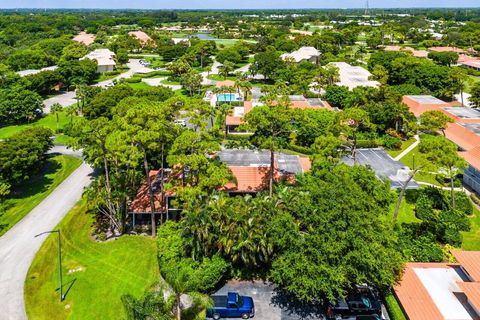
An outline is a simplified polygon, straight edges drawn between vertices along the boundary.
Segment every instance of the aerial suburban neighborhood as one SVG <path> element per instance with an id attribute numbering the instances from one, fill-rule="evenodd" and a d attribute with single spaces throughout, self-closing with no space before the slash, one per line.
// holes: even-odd
<path id="1" fill-rule="evenodd" d="M 480 5 L 477 1 L 390 0 L 206 1 L 63 1 L 8 1 L 0 3 L 0 320 L 55 319 L 199 320 L 204 319 L 312 320 L 480 320 Z"/>

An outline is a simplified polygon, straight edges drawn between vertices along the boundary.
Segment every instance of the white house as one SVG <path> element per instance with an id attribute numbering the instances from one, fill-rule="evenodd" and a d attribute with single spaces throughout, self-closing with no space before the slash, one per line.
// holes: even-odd
<path id="1" fill-rule="evenodd" d="M 286 53 L 281 55 L 281 58 L 284 60 L 290 59 L 296 62 L 297 63 L 299 63 L 303 61 L 309 61 L 309 62 L 317 64 L 319 62 L 319 58 L 321 54 L 321 52 L 315 48 L 313 47 L 303 47 L 299 49 L 290 53 Z"/>
<path id="2" fill-rule="evenodd" d="M 340 82 L 336 83 L 338 85 L 347 87 L 351 90 L 356 87 L 363 86 L 376 87 L 380 84 L 376 81 L 369 80 L 371 73 L 367 70 L 359 66 L 353 66 L 345 62 L 333 62 L 329 64 L 336 66 L 339 70 Z"/>
<path id="3" fill-rule="evenodd" d="M 89 53 L 84 57 L 81 59 L 89 59 L 97 61 L 97 72 L 100 73 L 108 72 L 113 71 L 116 65 L 116 63 L 114 59 L 115 55 L 111 50 L 107 49 L 97 49 Z"/>

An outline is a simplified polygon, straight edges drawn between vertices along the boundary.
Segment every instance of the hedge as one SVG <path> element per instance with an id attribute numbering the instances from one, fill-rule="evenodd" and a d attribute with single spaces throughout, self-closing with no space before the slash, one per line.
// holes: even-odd
<path id="1" fill-rule="evenodd" d="M 404 313 L 395 296 L 390 292 L 386 295 L 385 300 L 386 307 L 387 309 L 391 320 L 407 320 L 407 319 Z"/>

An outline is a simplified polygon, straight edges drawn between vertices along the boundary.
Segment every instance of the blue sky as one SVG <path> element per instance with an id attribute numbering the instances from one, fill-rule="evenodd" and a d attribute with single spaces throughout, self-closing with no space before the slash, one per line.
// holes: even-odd
<path id="1" fill-rule="evenodd" d="M 0 8 L 137 8 L 160 9 L 206 9 L 210 8 L 227 9 L 266 8 L 361 8 L 365 7 L 365 0 L 133 0 L 0 0 Z M 379 0 L 369 0 L 371 7 L 389 8 L 425 7 L 480 7 L 480 0 Z"/>

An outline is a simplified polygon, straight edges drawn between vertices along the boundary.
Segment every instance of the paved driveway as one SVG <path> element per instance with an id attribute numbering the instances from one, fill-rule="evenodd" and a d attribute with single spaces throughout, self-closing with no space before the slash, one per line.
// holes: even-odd
<path id="1" fill-rule="evenodd" d="M 275 288 L 275 285 L 268 282 L 260 281 L 238 281 L 232 280 L 215 293 L 217 295 L 225 295 L 229 292 L 237 292 L 241 295 L 251 296 L 254 301 L 256 314 L 253 319 L 262 320 L 325 320 L 324 316 L 319 313 L 319 307 L 298 303 L 293 297 L 286 295 Z M 384 307 L 382 307 L 384 318 L 389 319 Z M 355 320 L 355 316 L 351 318 L 342 320 Z"/>
<path id="2" fill-rule="evenodd" d="M 44 107 L 43 112 L 45 113 L 49 113 L 50 111 L 50 107 L 55 103 L 59 103 L 62 107 L 66 107 L 71 105 L 77 102 L 78 101 L 74 98 L 76 97 L 75 91 L 69 91 L 44 100 L 43 103 L 44 103 Z"/>
<path id="3" fill-rule="evenodd" d="M 90 183 L 92 170 L 88 165 L 83 164 L 78 168 L 46 198 L 11 229 L 0 238 L 0 320 L 22 320 L 27 319 L 24 302 L 24 284 L 28 270 L 37 252 L 41 246 L 47 235 L 37 238 L 33 236 L 42 232 L 52 230 L 81 197 L 84 187 Z M 63 148 L 57 147 L 53 152 L 62 152 Z"/>
<path id="4" fill-rule="evenodd" d="M 237 292 L 241 295 L 247 295 L 252 297 L 254 301 L 256 313 L 254 319 L 263 320 L 323 320 L 321 315 L 316 314 L 316 308 L 310 308 L 307 306 L 296 306 L 292 299 L 283 295 L 276 290 L 274 285 L 270 283 L 256 280 L 257 281 L 234 281 L 232 280 L 214 294 L 221 295 L 225 295 L 229 292 Z"/>

